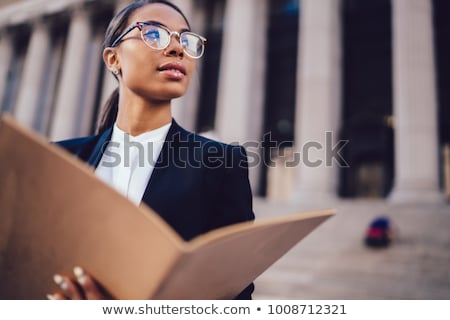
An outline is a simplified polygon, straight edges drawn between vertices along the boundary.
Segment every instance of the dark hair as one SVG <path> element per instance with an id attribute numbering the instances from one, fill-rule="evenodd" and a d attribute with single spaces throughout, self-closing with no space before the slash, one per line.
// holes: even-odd
<path id="1" fill-rule="evenodd" d="M 166 0 L 139 0 L 130 4 L 117 13 L 112 19 L 109 24 L 105 34 L 105 39 L 103 45 L 104 49 L 112 46 L 113 43 L 117 37 L 126 29 L 129 18 L 134 11 L 148 4 L 157 3 L 165 4 L 178 12 L 185 20 L 189 28 L 191 28 L 189 22 L 183 12 L 174 4 Z M 103 132 L 114 124 L 118 113 L 119 89 L 116 88 L 105 103 L 98 118 L 96 132 L 99 133 Z"/>

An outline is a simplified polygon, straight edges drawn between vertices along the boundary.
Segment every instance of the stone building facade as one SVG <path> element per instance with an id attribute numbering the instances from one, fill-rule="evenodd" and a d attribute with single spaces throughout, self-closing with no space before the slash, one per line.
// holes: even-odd
<path id="1" fill-rule="evenodd" d="M 207 53 L 200 61 L 188 93 L 173 103 L 173 117 L 187 129 L 209 135 L 225 142 L 245 144 L 249 155 L 251 180 L 255 193 L 272 199 L 298 201 L 305 199 L 325 200 L 340 197 L 383 197 L 392 201 L 443 201 L 449 162 L 442 154 L 450 139 L 450 97 L 447 92 L 450 85 L 450 51 L 447 39 L 450 34 L 450 9 L 445 0 L 380 0 L 366 1 L 342 0 L 173 0 L 187 15 L 194 31 L 208 38 Z M 12 114 L 19 122 L 52 140 L 92 134 L 100 107 L 118 83 L 104 68 L 101 55 L 104 32 L 112 14 L 131 1 L 124 0 L 23 0 L 19 1 L 0 1 L 0 112 Z"/>

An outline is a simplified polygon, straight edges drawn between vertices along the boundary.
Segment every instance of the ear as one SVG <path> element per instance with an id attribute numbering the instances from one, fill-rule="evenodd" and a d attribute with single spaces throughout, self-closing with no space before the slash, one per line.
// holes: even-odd
<path id="1" fill-rule="evenodd" d="M 110 71 L 114 73 L 121 70 L 120 61 L 116 48 L 114 48 L 108 47 L 103 50 L 103 59 L 106 66 Z"/>

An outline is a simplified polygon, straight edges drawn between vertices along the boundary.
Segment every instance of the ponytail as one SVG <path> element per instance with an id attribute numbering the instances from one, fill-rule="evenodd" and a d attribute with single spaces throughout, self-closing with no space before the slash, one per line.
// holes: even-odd
<path id="1" fill-rule="evenodd" d="M 116 120 L 118 112 L 119 92 L 119 88 L 116 88 L 112 93 L 104 105 L 102 109 L 97 122 L 96 133 L 100 134 L 109 128 L 112 127 Z"/>

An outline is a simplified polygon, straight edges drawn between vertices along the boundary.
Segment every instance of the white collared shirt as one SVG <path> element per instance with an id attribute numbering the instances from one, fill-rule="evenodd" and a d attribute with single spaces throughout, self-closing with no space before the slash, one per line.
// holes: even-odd
<path id="1" fill-rule="evenodd" d="M 170 127 L 171 122 L 157 129 L 136 136 L 132 136 L 118 128 L 117 124 L 114 125 L 111 139 L 95 172 L 99 178 L 117 190 L 138 206 L 141 201 L 157 160 L 160 153 Z"/>

